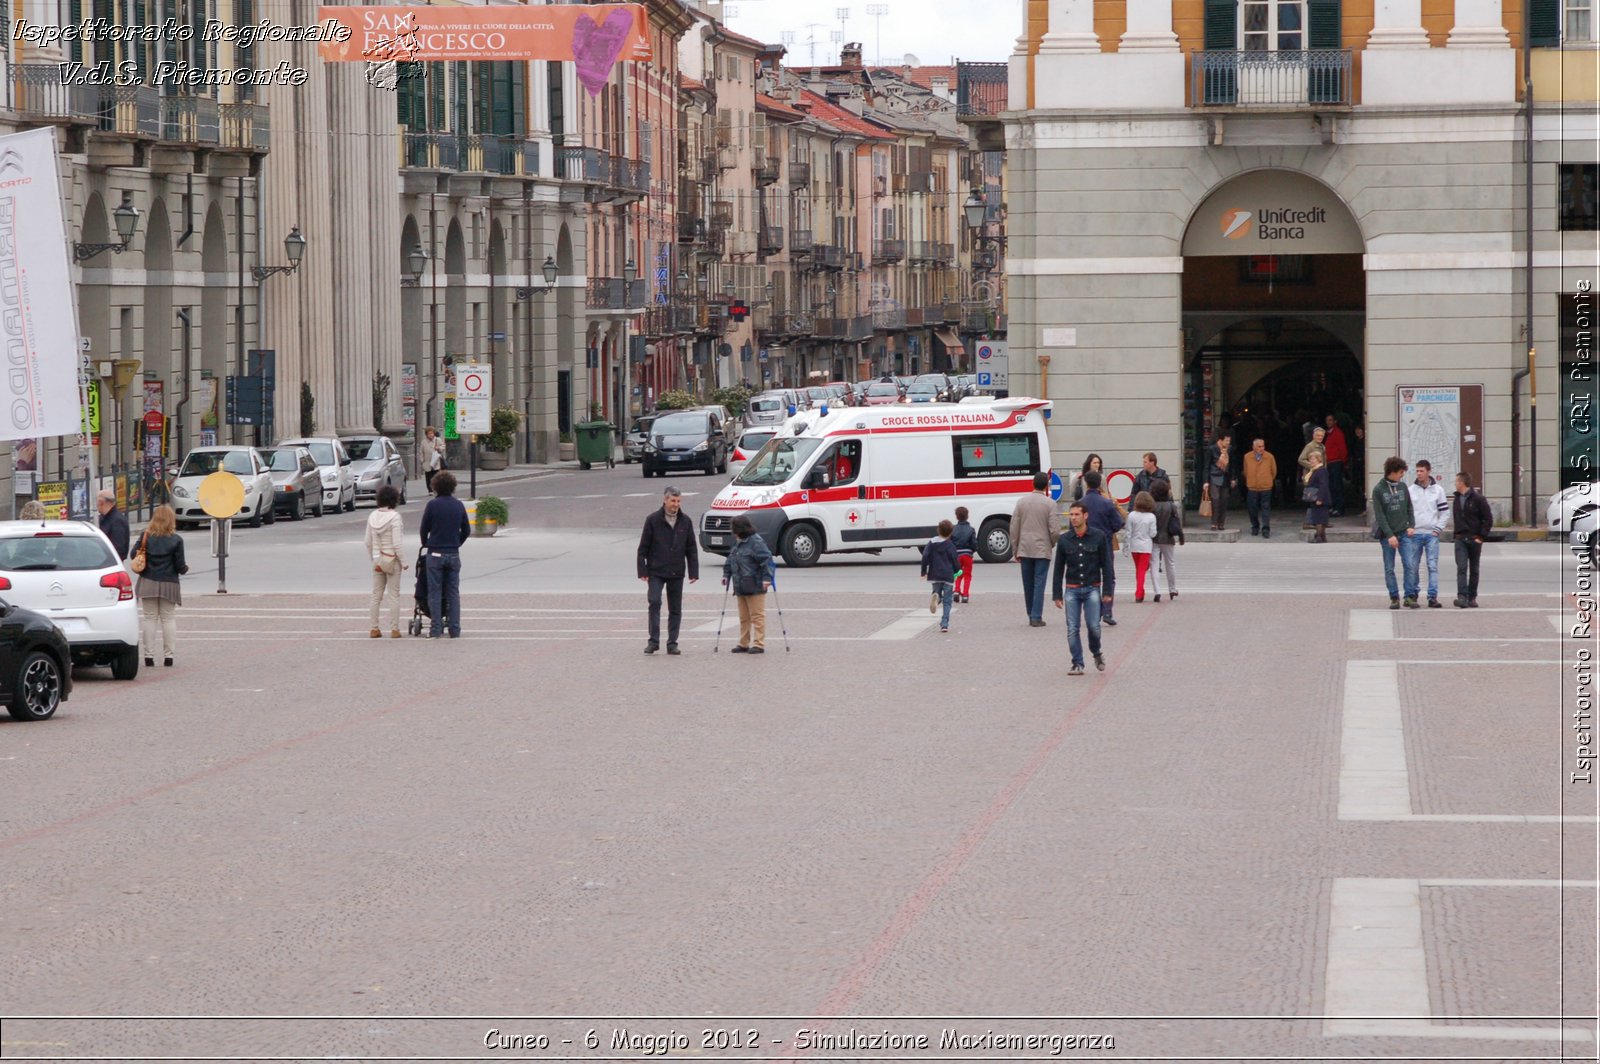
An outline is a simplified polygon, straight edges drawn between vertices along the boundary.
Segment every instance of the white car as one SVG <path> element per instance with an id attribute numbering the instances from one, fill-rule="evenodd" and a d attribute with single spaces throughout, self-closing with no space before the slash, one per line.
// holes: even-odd
<path id="1" fill-rule="evenodd" d="M 111 666 L 115 679 L 132 680 L 139 669 L 139 614 L 131 575 L 105 535 L 89 523 L 63 520 L 0 522 L 0 596 L 8 603 L 35 611 L 51 620 L 68 641 L 74 666 Z"/>
<path id="2" fill-rule="evenodd" d="M 1600 481 L 1574 484 L 1552 496 L 1548 504 L 1547 515 L 1548 530 L 1555 532 L 1570 533 L 1574 519 L 1582 514 L 1600 508 Z"/>
<path id="3" fill-rule="evenodd" d="M 729 457 L 728 465 L 731 472 L 736 476 L 747 461 L 754 456 L 771 439 L 777 434 L 779 428 L 775 427 L 746 429 L 739 437 Z"/>
<path id="4" fill-rule="evenodd" d="M 355 509 L 357 493 L 356 478 L 351 469 L 352 461 L 342 442 L 334 437 L 292 439 L 280 441 L 279 447 L 303 447 L 310 451 L 321 471 L 323 490 L 323 505 L 337 512 L 341 509 L 351 511 Z"/>
<path id="5" fill-rule="evenodd" d="M 1572 521 L 1569 537 L 1569 546 L 1573 553 L 1581 558 L 1587 556 L 1591 570 L 1600 560 L 1600 510 L 1589 510 Z"/>
<path id="6" fill-rule="evenodd" d="M 245 446 L 213 446 L 193 449 L 186 457 L 176 476 L 172 490 L 172 503 L 179 528 L 211 521 L 202 507 L 198 497 L 200 484 L 208 476 L 219 471 L 231 473 L 238 477 L 244 488 L 244 501 L 233 522 L 246 521 L 254 528 L 275 522 L 274 486 L 269 469 L 259 453 L 253 448 Z"/>

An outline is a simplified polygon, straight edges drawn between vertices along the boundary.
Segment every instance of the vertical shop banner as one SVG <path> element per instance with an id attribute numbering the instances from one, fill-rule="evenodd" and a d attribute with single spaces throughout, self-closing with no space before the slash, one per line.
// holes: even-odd
<path id="1" fill-rule="evenodd" d="M 99 446 L 101 430 L 101 383 L 97 380 L 92 380 L 87 383 L 86 391 L 87 403 L 84 407 L 79 433 L 88 436 L 95 446 Z"/>
<path id="2" fill-rule="evenodd" d="M 66 519 L 68 514 L 68 501 L 69 483 L 65 481 L 50 481 L 38 483 L 36 499 L 43 505 L 47 519 L 58 520 Z"/>
<path id="3" fill-rule="evenodd" d="M 218 418 L 218 377 L 202 377 L 198 384 L 196 402 L 200 412 L 200 446 L 215 446 L 217 442 Z"/>
<path id="4" fill-rule="evenodd" d="M 0 137 L 0 341 L 4 346 L 5 371 L 0 381 L 5 407 L 0 439 L 10 440 L 53 435 L 77 435 L 82 418 L 78 376 L 79 339 L 73 298 L 74 288 L 67 259 L 67 237 L 56 158 L 56 130 L 45 128 Z"/>
<path id="5" fill-rule="evenodd" d="M 401 367 L 401 394 L 403 421 L 406 427 L 406 438 L 413 441 L 416 437 L 416 415 L 418 384 L 418 367 L 416 363 L 403 363 Z"/>

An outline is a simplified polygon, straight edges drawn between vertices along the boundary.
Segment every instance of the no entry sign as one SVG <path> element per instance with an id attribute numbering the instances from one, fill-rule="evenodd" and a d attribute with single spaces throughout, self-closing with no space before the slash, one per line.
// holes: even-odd
<path id="1" fill-rule="evenodd" d="M 456 425 L 458 434 L 465 435 L 490 433 L 490 424 L 492 384 L 492 367 L 481 364 L 467 364 L 458 368 L 457 383 Z"/>

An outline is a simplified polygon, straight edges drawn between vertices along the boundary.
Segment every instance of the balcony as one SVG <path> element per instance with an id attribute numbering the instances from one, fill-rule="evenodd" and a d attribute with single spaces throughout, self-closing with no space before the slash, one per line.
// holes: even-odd
<path id="1" fill-rule="evenodd" d="M 677 242 L 682 245 L 703 245 L 707 238 L 707 229 L 703 219 L 684 213 L 679 213 L 679 220 Z"/>
<path id="2" fill-rule="evenodd" d="M 715 230 L 726 230 L 732 227 L 734 214 L 734 205 L 732 200 L 718 200 L 713 203 L 710 220 L 711 228 Z"/>
<path id="3" fill-rule="evenodd" d="M 962 318 L 962 308 L 960 302 L 946 302 L 939 306 L 929 308 L 929 316 L 928 320 L 930 324 L 936 324 L 941 321 L 945 323 L 959 323 Z M 940 315 L 936 318 L 932 316 L 936 311 Z"/>
<path id="4" fill-rule="evenodd" d="M 1009 67 L 1007 62 L 962 62 L 957 64 L 957 114 L 963 116 L 997 116 L 1007 109 Z"/>
<path id="5" fill-rule="evenodd" d="M 843 270 L 848 260 L 848 254 L 843 247 L 825 244 L 814 244 L 811 250 L 812 268 L 818 270 Z"/>
<path id="6" fill-rule="evenodd" d="M 723 171 L 736 169 L 738 165 L 738 150 L 731 145 L 719 145 L 719 146 L 712 150 L 714 154 L 715 165 L 718 170 Z"/>
<path id="7" fill-rule="evenodd" d="M 588 279 L 587 294 L 587 305 L 591 310 L 624 311 L 636 312 L 646 306 L 646 282 L 641 278 L 630 283 L 620 278 L 596 277 Z"/>
<path id="8" fill-rule="evenodd" d="M 221 133 L 219 102 L 208 97 L 167 97 L 160 100 L 161 116 L 161 140 L 191 146 L 214 146 L 220 143 Z"/>
<path id="9" fill-rule="evenodd" d="M 904 330 L 907 326 L 907 316 L 904 307 L 881 308 L 872 313 L 873 326 L 875 330 L 884 331 L 891 331 Z"/>
<path id="10" fill-rule="evenodd" d="M 767 255 L 777 254 L 782 251 L 784 244 L 784 235 L 782 227 L 776 226 L 762 226 L 758 234 L 758 250 L 760 254 Z"/>
<path id="11" fill-rule="evenodd" d="M 863 342 L 871 339 L 874 332 L 874 320 L 872 315 L 868 314 L 848 319 L 846 339 L 853 342 Z"/>
<path id="12" fill-rule="evenodd" d="M 802 187 L 809 186 L 811 182 L 811 166 L 809 160 L 803 160 L 791 159 L 789 165 L 789 183 L 791 187 Z"/>
<path id="13" fill-rule="evenodd" d="M 882 265 L 900 262 L 904 259 L 906 252 L 906 242 L 902 239 L 887 239 L 878 241 L 874 246 L 873 259 L 873 265 Z"/>
<path id="14" fill-rule="evenodd" d="M 768 156 L 759 160 L 754 168 L 754 172 L 756 184 L 762 187 L 771 185 L 779 181 L 781 167 L 779 158 Z"/>
<path id="15" fill-rule="evenodd" d="M 405 132 L 401 137 L 402 166 L 415 169 L 458 171 L 460 167 L 460 140 L 452 133 L 423 133 Z"/>
<path id="16" fill-rule="evenodd" d="M 601 185 L 613 184 L 612 157 L 598 148 L 565 146 L 557 149 L 557 176 L 566 180 Z"/>
<path id="17" fill-rule="evenodd" d="M 1196 106 L 1224 106 L 1257 109 L 1294 109 L 1325 106 L 1349 106 L 1352 101 L 1352 51 L 1347 49 L 1314 49 L 1282 52 L 1248 51 L 1196 51 L 1191 54 L 1191 102 Z"/>
<path id="18" fill-rule="evenodd" d="M 930 323 L 925 308 L 906 308 L 904 312 L 905 316 L 905 324 L 907 328 L 919 328 Z"/>
<path id="19" fill-rule="evenodd" d="M 220 140 L 219 148 L 229 150 L 264 154 L 270 150 L 270 113 L 267 105 L 251 103 L 224 103 L 219 106 Z"/>
<path id="20" fill-rule="evenodd" d="M 161 134 L 161 109 L 158 89 L 140 86 L 103 87 L 101 91 L 98 127 L 101 132 L 121 136 L 144 139 L 158 139 Z"/>
<path id="21" fill-rule="evenodd" d="M 648 194 L 651 184 L 651 167 L 649 159 L 623 159 L 626 164 L 625 173 L 619 176 L 619 185 L 630 192 L 642 196 Z"/>
<path id="22" fill-rule="evenodd" d="M 811 230 L 791 227 L 789 234 L 788 241 L 791 258 L 809 256 L 813 247 L 813 235 Z"/>
<path id="23" fill-rule="evenodd" d="M 729 230 L 727 237 L 727 251 L 730 255 L 743 256 L 756 254 L 758 246 L 757 233 L 746 229 Z"/>
<path id="24" fill-rule="evenodd" d="M 832 339 L 841 340 L 846 339 L 849 334 L 850 318 L 819 318 L 814 319 L 811 335 L 819 339 Z"/>
<path id="25" fill-rule="evenodd" d="M 53 122 L 92 125 L 98 123 L 101 110 L 101 88 L 94 86 L 63 84 L 60 67 L 54 63 L 22 63 L 13 68 L 12 90 L 13 108 L 18 115 L 33 122 Z"/>
<path id="26" fill-rule="evenodd" d="M 989 303 L 981 301 L 969 301 L 961 303 L 961 332 L 980 334 L 992 332 L 993 322 L 993 309 Z"/>

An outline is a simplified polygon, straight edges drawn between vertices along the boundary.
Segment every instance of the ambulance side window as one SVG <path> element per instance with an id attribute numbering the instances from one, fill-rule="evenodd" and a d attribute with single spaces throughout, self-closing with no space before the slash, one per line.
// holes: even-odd
<path id="1" fill-rule="evenodd" d="M 845 440 L 832 445 L 811 469 L 808 479 L 814 487 L 834 487 L 848 485 L 855 482 L 861 474 L 862 444 L 861 440 Z"/>

